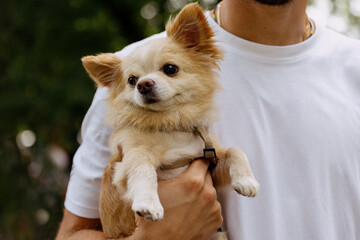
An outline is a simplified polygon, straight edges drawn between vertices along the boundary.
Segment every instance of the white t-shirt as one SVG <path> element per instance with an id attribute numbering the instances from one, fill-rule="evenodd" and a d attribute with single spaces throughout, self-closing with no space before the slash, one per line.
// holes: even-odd
<path id="1" fill-rule="evenodd" d="M 232 240 L 269 240 L 277 239 L 306 240 L 310 239 L 321 240 L 351 240 L 360 239 L 360 42 L 343 36 L 319 25 L 314 35 L 304 42 L 295 45 L 279 47 L 261 45 L 241 39 L 220 28 L 208 15 L 208 19 L 219 43 L 226 53 L 221 66 L 220 82 L 223 89 L 217 96 L 217 104 L 219 108 L 219 119 L 213 128 L 220 141 L 226 146 L 234 146 L 242 148 L 247 153 L 254 175 L 262 186 L 256 198 L 246 198 L 229 189 L 224 189 L 219 192 L 219 198 L 223 206 L 224 226 Z M 109 157 L 108 138 L 112 130 L 104 125 L 106 88 L 98 90 L 83 123 L 82 130 L 83 141 L 74 158 L 74 162 L 65 203 L 65 207 L 74 214 L 89 218 L 98 218 L 98 199 L 102 174 Z M 126 48 L 117 54 L 128 54 L 140 42 Z"/>

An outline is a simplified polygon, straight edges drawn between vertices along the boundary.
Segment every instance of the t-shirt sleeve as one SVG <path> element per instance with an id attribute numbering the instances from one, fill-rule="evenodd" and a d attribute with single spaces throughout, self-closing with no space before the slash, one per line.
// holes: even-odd
<path id="1" fill-rule="evenodd" d="M 110 155 L 110 150 L 108 146 L 108 140 L 112 130 L 111 128 L 105 125 L 106 106 L 107 88 L 99 88 L 95 95 L 92 103 L 84 119 L 81 130 L 82 143 L 75 154 L 66 196 L 65 201 L 65 208 L 77 216 L 88 218 L 99 218 L 99 198 L 102 176 Z"/>

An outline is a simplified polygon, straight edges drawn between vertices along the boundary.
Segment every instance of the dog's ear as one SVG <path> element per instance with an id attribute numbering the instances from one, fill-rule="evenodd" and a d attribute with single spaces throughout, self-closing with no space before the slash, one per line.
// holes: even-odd
<path id="1" fill-rule="evenodd" d="M 198 52 L 202 52 L 207 54 L 211 54 L 213 58 L 217 59 L 221 59 L 221 54 L 217 47 L 216 47 L 212 38 L 214 35 L 213 31 L 212 31 L 202 10 L 197 3 L 192 3 L 185 6 L 175 18 L 173 21 L 171 19 L 168 23 L 166 27 L 167 36 L 171 38 L 180 44 L 187 48 L 191 48 Z"/>
<path id="2" fill-rule="evenodd" d="M 84 67 L 92 79 L 96 82 L 98 86 L 102 87 L 107 86 L 116 79 L 120 77 L 120 69 L 121 59 L 114 54 L 108 53 L 101 54 L 94 56 L 87 56 L 82 58 L 81 60 Z"/>

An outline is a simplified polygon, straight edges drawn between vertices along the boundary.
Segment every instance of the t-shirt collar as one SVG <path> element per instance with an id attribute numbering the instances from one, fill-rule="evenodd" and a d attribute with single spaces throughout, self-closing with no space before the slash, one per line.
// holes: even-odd
<path id="1" fill-rule="evenodd" d="M 315 51 L 321 35 L 322 27 L 318 25 L 315 32 L 311 37 L 304 41 L 300 43 L 292 45 L 284 46 L 273 46 L 260 44 L 243 39 L 228 32 L 222 28 L 213 20 L 209 11 L 206 14 L 208 20 L 211 27 L 215 33 L 215 38 L 220 42 L 222 42 L 225 48 L 229 48 L 232 52 L 237 53 L 245 57 L 254 58 L 259 60 L 268 61 L 282 61 L 291 62 L 300 60 L 309 56 Z"/>

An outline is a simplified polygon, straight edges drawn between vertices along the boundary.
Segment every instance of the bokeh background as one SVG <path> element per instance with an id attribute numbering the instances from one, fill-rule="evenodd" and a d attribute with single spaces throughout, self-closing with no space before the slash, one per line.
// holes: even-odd
<path id="1" fill-rule="evenodd" d="M 181 0 L 27 0 L 0 0 L 0 183 L 0 239 L 54 239 L 62 214 L 64 197 L 74 154 L 81 140 L 79 133 L 82 120 L 91 102 L 95 89 L 94 85 L 83 70 L 80 60 L 82 56 L 104 52 L 113 52 L 121 49 L 128 44 L 164 30 L 164 26 L 170 14 L 177 12 L 180 8 L 190 1 Z M 312 0 L 307 14 L 319 22 L 354 38 L 360 38 L 360 0 Z M 214 0 L 203 0 L 199 2 L 203 7 L 211 8 L 218 2 Z"/>

